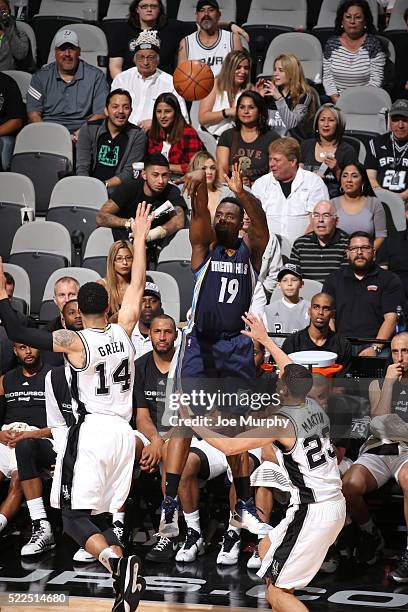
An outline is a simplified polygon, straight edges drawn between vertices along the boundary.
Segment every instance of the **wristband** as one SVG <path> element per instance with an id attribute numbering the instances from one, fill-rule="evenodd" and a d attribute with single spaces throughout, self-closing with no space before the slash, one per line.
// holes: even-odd
<path id="1" fill-rule="evenodd" d="M 226 113 L 226 109 L 222 109 L 222 111 L 221 111 L 224 118 L 224 119 L 228 119 L 226 118 L 228 117 Z"/>
<path id="2" fill-rule="evenodd" d="M 146 242 L 149 242 L 165 238 L 167 234 L 167 232 L 165 228 L 161 226 L 158 226 L 150 230 L 146 238 Z"/>

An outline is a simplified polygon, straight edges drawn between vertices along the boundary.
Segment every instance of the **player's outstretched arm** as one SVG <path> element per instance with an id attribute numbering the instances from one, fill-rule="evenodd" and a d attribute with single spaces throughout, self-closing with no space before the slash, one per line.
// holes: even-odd
<path id="1" fill-rule="evenodd" d="M 256 315 L 252 313 L 246 313 L 242 318 L 245 323 L 249 328 L 249 330 L 242 330 L 241 333 L 252 338 L 252 339 L 260 342 L 272 356 L 280 372 L 282 372 L 287 364 L 294 363 L 285 352 L 269 337 L 263 321 Z"/>
<path id="2" fill-rule="evenodd" d="M 130 337 L 139 318 L 144 290 L 146 273 L 146 246 L 145 241 L 151 225 L 150 211 L 151 206 L 146 204 L 146 202 L 142 202 L 138 206 L 136 211 L 135 218 L 132 222 L 131 226 L 133 238 L 134 252 L 131 273 L 131 281 L 124 295 L 118 318 L 118 322 Z"/>

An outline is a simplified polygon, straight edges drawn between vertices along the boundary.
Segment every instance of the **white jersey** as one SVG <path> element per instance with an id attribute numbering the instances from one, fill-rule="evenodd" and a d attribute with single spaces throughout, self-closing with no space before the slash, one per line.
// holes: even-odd
<path id="1" fill-rule="evenodd" d="M 73 410 L 74 414 L 84 409 L 88 413 L 98 413 L 121 417 L 127 421 L 131 420 L 132 412 L 132 392 L 134 377 L 134 371 L 135 349 L 129 337 L 119 324 L 110 324 L 104 329 L 89 328 L 77 332 L 84 345 L 86 357 L 85 367 L 81 368 L 76 368 L 70 364 L 71 374 L 70 384 L 73 401 Z"/>
<path id="2" fill-rule="evenodd" d="M 300 297 L 298 304 L 291 304 L 285 301 L 283 297 L 279 300 L 270 302 L 265 308 L 265 314 L 267 321 L 267 328 L 269 332 L 276 333 L 293 333 L 305 328 L 309 323 L 310 318 L 308 311 L 310 306 L 310 302 Z M 273 338 L 274 342 L 281 347 L 286 338 Z"/>
<path id="3" fill-rule="evenodd" d="M 199 39 L 199 33 L 197 32 L 190 35 L 185 38 L 187 56 L 189 60 L 197 60 L 208 64 L 211 68 L 215 77 L 219 74 L 226 55 L 233 50 L 233 33 L 220 29 L 218 38 L 215 44 L 209 47 L 202 45 Z"/>
<path id="4" fill-rule="evenodd" d="M 296 439 L 293 448 L 287 452 L 278 442 L 274 442 L 277 458 L 284 473 L 291 484 L 291 504 L 306 504 L 341 499 L 341 481 L 335 452 L 330 441 L 330 423 L 326 414 L 315 401 L 307 399 L 307 404 L 300 406 L 281 406 L 278 414 L 289 418 L 295 429 Z"/>

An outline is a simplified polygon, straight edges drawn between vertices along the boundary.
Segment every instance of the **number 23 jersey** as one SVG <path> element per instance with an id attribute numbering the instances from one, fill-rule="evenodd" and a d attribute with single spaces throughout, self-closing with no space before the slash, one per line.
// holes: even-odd
<path id="1" fill-rule="evenodd" d="M 207 335 L 216 336 L 223 333 L 232 334 L 238 334 L 245 327 L 241 317 L 249 309 L 256 280 L 256 274 L 252 267 L 250 260 L 250 251 L 244 240 L 239 238 L 234 248 L 228 248 L 217 243 L 198 270 L 194 271 L 196 282 L 193 299 L 192 316 L 197 331 Z"/>
<path id="2" fill-rule="evenodd" d="M 288 417 L 294 426 L 296 438 L 293 447 L 288 451 L 277 441 L 273 442 L 279 464 L 283 469 L 288 479 L 291 483 L 291 504 L 305 504 L 329 501 L 334 501 L 342 497 L 341 490 L 342 486 L 335 452 L 330 441 L 330 422 L 327 415 L 314 400 L 307 399 L 306 404 L 299 406 L 282 406 L 279 410 L 278 416 Z"/>
<path id="3" fill-rule="evenodd" d="M 77 412 L 82 407 L 89 413 L 98 413 L 118 416 L 130 422 L 132 414 L 132 394 L 134 378 L 134 371 L 135 349 L 128 335 L 119 324 L 109 324 L 104 329 L 88 328 L 77 332 L 84 344 L 85 356 L 85 366 L 81 368 L 76 368 L 70 364 L 71 379 L 70 383 L 73 402 L 73 413 Z"/>

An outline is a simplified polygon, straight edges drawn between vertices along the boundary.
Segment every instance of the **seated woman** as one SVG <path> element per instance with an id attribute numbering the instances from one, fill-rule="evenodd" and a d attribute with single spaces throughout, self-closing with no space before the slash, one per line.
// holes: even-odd
<path id="1" fill-rule="evenodd" d="M 340 195 L 340 167 L 353 163 L 358 160 L 354 147 L 348 143 L 342 140 L 345 129 L 345 120 L 340 110 L 330 102 L 321 106 L 317 111 L 313 122 L 314 137 L 301 142 L 301 156 L 302 162 L 301 167 L 320 175 L 327 186 L 331 199 Z"/>
<path id="2" fill-rule="evenodd" d="M 359 230 L 367 232 L 375 236 L 374 246 L 377 251 L 381 244 L 387 236 L 386 221 L 385 212 L 382 204 L 378 198 L 374 196 L 365 168 L 360 163 L 356 162 L 345 166 L 341 169 L 340 179 L 342 195 L 332 200 L 336 208 L 338 217 L 338 227 L 349 234 Z"/>
<path id="3" fill-rule="evenodd" d="M 18 63 L 27 58 L 30 51 L 30 43 L 27 34 L 17 28 L 15 20 L 11 15 L 9 0 L 0 0 L 0 12 L 2 16 L 0 20 L 0 71 L 19 69 Z"/>
<path id="4" fill-rule="evenodd" d="M 290 130 L 297 128 L 301 131 L 302 127 L 307 131 L 307 123 L 313 116 L 316 109 L 316 102 L 310 87 L 305 80 L 302 65 L 296 56 L 291 54 L 282 54 L 275 59 L 273 70 L 273 80 L 260 79 L 256 85 L 256 89 L 265 99 L 268 108 L 269 124 L 281 137 L 289 134 Z"/>
<path id="5" fill-rule="evenodd" d="M 170 93 L 162 93 L 157 97 L 154 105 L 151 129 L 149 130 L 147 148 L 149 155 L 156 153 L 161 153 L 168 159 L 171 173 L 185 173 L 189 163 L 194 154 L 205 149 L 194 128 L 187 124 L 181 112 L 180 106 L 178 101 L 174 94 Z"/>
<path id="6" fill-rule="evenodd" d="M 112 244 L 109 251 L 107 261 L 106 276 L 97 282 L 105 287 L 108 293 L 109 301 L 109 316 L 115 320 L 121 306 L 124 294 L 130 283 L 130 279 L 133 256 L 133 245 L 127 240 L 118 240 Z"/>
<path id="7" fill-rule="evenodd" d="M 258 178 L 269 172 L 269 161 L 268 148 L 270 143 L 279 138 L 278 134 L 268 126 L 268 114 L 264 100 L 260 94 L 255 91 L 247 90 L 240 95 L 237 102 L 237 110 L 235 122 L 235 127 L 227 130 L 222 134 L 218 142 L 216 155 L 218 167 L 221 177 L 229 173 L 233 163 L 241 160 L 243 173 L 246 185 L 251 184 Z"/>
<path id="8" fill-rule="evenodd" d="M 200 169 L 205 170 L 208 193 L 208 207 L 210 212 L 212 222 L 214 219 L 216 209 L 220 201 L 225 197 L 232 194 L 227 187 L 221 183 L 217 164 L 213 156 L 209 152 L 203 151 L 198 153 L 192 158 L 188 167 L 188 172 Z"/>
<path id="9" fill-rule="evenodd" d="M 236 103 L 237 99 L 242 92 L 251 88 L 250 78 L 251 74 L 251 58 L 247 50 L 235 50 L 228 53 L 223 63 L 220 74 L 216 77 L 213 89 L 209 95 L 200 102 L 198 116 L 200 124 L 206 128 L 213 136 L 218 137 L 226 130 L 233 127 L 236 113 Z"/>

